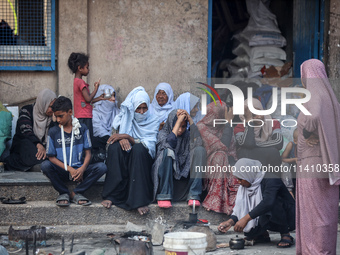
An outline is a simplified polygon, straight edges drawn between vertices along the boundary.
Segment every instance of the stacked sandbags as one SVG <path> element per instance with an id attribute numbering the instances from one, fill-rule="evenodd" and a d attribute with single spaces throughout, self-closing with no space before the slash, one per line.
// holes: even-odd
<path id="1" fill-rule="evenodd" d="M 232 74 L 232 77 L 237 76 L 241 73 L 247 75 L 242 77 L 254 78 L 261 75 L 261 69 L 264 67 L 268 68 L 271 66 L 283 66 L 286 59 L 286 54 L 282 47 L 286 46 L 286 39 L 282 36 L 277 24 L 276 16 L 265 6 L 261 0 L 246 0 L 247 8 L 250 18 L 247 27 L 240 33 L 233 37 L 240 43 L 231 52 L 237 56 L 237 57 L 231 61 L 228 67 Z"/>
<path id="2" fill-rule="evenodd" d="M 260 75 L 261 70 L 265 65 L 265 68 L 269 68 L 270 66 L 281 67 L 284 65 L 284 61 L 286 60 L 286 52 L 280 48 L 272 46 L 266 45 L 264 46 L 256 46 L 251 48 L 250 59 L 250 69 L 252 73 L 253 76 L 258 75 Z"/>

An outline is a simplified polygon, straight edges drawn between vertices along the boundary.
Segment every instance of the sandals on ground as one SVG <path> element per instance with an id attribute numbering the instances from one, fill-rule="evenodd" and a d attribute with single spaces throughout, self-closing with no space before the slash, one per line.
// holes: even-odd
<path id="1" fill-rule="evenodd" d="M 26 198 L 24 197 L 20 197 L 19 199 L 15 199 L 11 197 L 9 198 L 1 197 L 0 200 L 3 204 L 25 204 L 26 202 Z"/>
<path id="2" fill-rule="evenodd" d="M 277 245 L 277 248 L 287 248 L 291 247 L 294 243 L 294 239 L 291 235 L 287 234 L 285 234 L 281 236 L 281 239 Z M 278 245 L 281 243 L 284 243 L 289 245 L 283 245 L 285 246 Z M 290 240 L 286 239 L 283 239 L 283 237 L 289 237 Z"/>
<path id="3" fill-rule="evenodd" d="M 62 207 L 68 207 L 70 204 L 70 199 L 69 194 L 65 193 L 60 195 L 59 195 L 57 199 L 56 200 L 56 205 Z M 67 203 L 58 203 L 61 201 L 67 201 Z"/>
<path id="4" fill-rule="evenodd" d="M 72 202 L 78 205 L 87 206 L 88 206 L 92 204 L 90 200 L 83 196 L 84 195 L 77 193 L 79 194 L 75 194 L 72 200 Z M 85 203 L 78 203 L 81 201 L 88 201 Z"/>
<path id="5" fill-rule="evenodd" d="M 158 200 L 157 202 L 159 207 L 162 208 L 170 208 L 172 207 L 171 202 L 170 200 Z"/>
<path id="6" fill-rule="evenodd" d="M 188 206 L 192 206 L 191 207 L 193 206 L 193 202 L 195 201 L 195 206 L 197 207 L 201 206 L 200 201 L 198 200 L 192 200 L 192 199 L 188 201 Z"/>

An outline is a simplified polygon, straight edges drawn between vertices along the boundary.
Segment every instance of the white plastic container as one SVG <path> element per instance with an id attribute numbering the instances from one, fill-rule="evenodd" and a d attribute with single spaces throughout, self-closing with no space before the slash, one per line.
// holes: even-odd
<path id="1" fill-rule="evenodd" d="M 163 246 L 165 249 L 165 254 L 190 255 L 205 255 L 207 244 L 207 240 L 206 242 L 207 235 L 203 233 L 193 232 L 174 232 L 172 233 L 168 233 L 164 235 L 164 239 Z"/>

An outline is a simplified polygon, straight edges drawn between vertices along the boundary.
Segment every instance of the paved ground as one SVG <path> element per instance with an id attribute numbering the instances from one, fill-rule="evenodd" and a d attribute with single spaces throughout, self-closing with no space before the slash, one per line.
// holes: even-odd
<path id="1" fill-rule="evenodd" d="M 271 234 L 272 241 L 271 243 L 255 245 L 256 246 L 247 246 L 242 250 L 232 250 L 229 248 L 221 248 L 216 250 L 212 252 L 208 252 L 205 254 L 212 254 L 216 255 L 231 254 L 235 255 L 248 254 L 261 254 L 265 255 L 282 254 L 292 255 L 295 254 L 295 246 L 290 247 L 292 248 L 280 249 L 276 248 L 276 244 L 279 240 L 280 236 L 277 234 Z M 112 255 L 117 254 L 114 247 L 109 238 L 84 238 L 82 239 L 75 239 L 74 244 L 73 253 L 76 253 L 80 251 L 86 251 L 88 255 L 90 255 L 92 251 L 99 248 L 106 250 L 105 255 Z M 39 250 L 42 254 L 46 254 L 50 253 L 54 255 L 61 254 L 61 239 L 57 240 L 48 240 L 47 243 L 48 247 L 44 247 Z M 233 235 L 218 235 L 217 238 L 218 243 L 227 243 L 231 237 L 235 237 L 234 233 Z M 163 246 L 153 246 L 154 255 L 164 255 L 165 253 Z M 71 240 L 65 240 L 65 248 L 66 254 L 70 254 Z M 24 250 L 22 250 L 14 254 L 22 255 L 26 254 Z M 29 254 L 33 254 L 33 248 L 31 248 Z M 17 249 L 7 249 L 11 252 L 13 252 Z M 117 246 L 117 250 L 120 248 Z"/>
<path id="2" fill-rule="evenodd" d="M 271 242 L 266 244 L 260 244 L 253 246 L 247 246 L 242 250 L 232 250 L 229 248 L 221 248 L 211 252 L 205 253 L 208 255 L 212 254 L 217 255 L 223 255 L 228 254 L 237 255 L 248 254 L 275 255 L 282 254 L 291 255 L 296 254 L 295 249 L 295 245 L 290 248 L 280 249 L 275 247 L 280 238 L 280 235 L 271 233 Z M 92 252 L 97 249 L 105 249 L 105 255 L 112 255 L 117 254 L 111 239 L 106 237 L 102 238 L 86 238 L 74 239 L 73 254 L 76 254 L 81 251 L 86 251 L 86 255 L 91 255 Z M 49 254 L 57 255 L 61 254 L 61 239 L 53 239 L 47 241 L 47 247 L 40 247 L 38 254 Z M 230 234 L 222 235 L 217 235 L 217 243 L 228 243 L 231 237 L 235 237 L 235 233 Z M 153 246 L 154 255 L 164 255 L 165 253 L 163 246 Z M 70 254 L 71 240 L 70 238 L 65 238 L 65 254 Z M 16 249 L 12 249 L 7 246 L 6 247 L 10 253 L 18 251 L 14 254 L 23 255 L 27 253 L 23 250 L 19 251 Z M 337 246 L 339 252 L 340 250 L 340 234 L 338 234 L 338 244 Z M 30 248 L 29 254 L 33 254 L 33 248 Z M 117 250 L 119 249 L 119 246 L 116 246 Z M 295 236 L 294 232 L 291 236 Z"/>

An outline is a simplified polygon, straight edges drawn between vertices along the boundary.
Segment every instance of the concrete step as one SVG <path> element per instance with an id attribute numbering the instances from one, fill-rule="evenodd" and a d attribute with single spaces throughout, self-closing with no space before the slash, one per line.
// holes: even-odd
<path id="1" fill-rule="evenodd" d="M 168 209 L 161 209 L 155 204 L 149 205 L 150 211 L 146 216 L 141 216 L 136 210 L 130 212 L 114 206 L 110 209 L 106 209 L 100 204 L 102 188 L 105 177 L 103 177 L 90 189 L 84 194 L 94 203 L 90 206 L 86 207 L 73 204 L 69 207 L 63 208 L 56 206 L 55 201 L 58 194 L 51 185 L 48 179 L 40 172 L 23 172 L 8 171 L 0 174 L 0 197 L 11 197 L 16 198 L 26 196 L 27 204 L 0 204 L 0 216 L 1 214 L 0 226 L 8 226 L 12 224 L 16 226 L 29 225 L 90 225 L 125 224 L 129 221 L 135 224 L 146 224 L 148 220 L 160 217 L 168 222 L 173 224 L 181 220 L 188 220 L 188 216 L 191 211 L 186 202 L 174 203 L 172 208 Z M 209 212 L 202 208 L 197 209 L 199 219 L 208 219 L 211 224 L 218 224 L 223 220 L 229 219 L 226 215 L 213 212 Z M 75 184 L 69 184 L 70 189 Z"/>
<path id="2" fill-rule="evenodd" d="M 58 207 L 54 201 L 29 201 L 25 204 L 19 204 L 15 205 L 9 204 L 0 204 L 0 213 L 1 217 L 0 226 L 6 226 L 13 225 L 17 226 L 26 225 L 86 225 L 125 224 L 129 221 L 135 224 L 146 224 L 149 220 L 153 220 L 159 217 L 169 223 L 174 224 L 180 221 L 188 220 L 188 216 L 192 209 L 184 202 L 174 203 L 172 208 L 168 209 L 159 208 L 157 204 L 153 204 L 149 205 L 150 212 L 146 215 L 142 216 L 135 210 L 129 211 L 113 206 L 109 209 L 104 208 L 99 202 L 95 202 L 90 206 L 82 206 L 71 204 L 70 207 Z M 208 219 L 211 224 L 219 224 L 221 221 L 229 219 L 227 215 L 213 212 L 209 212 L 203 208 L 199 208 L 197 211 L 199 219 Z"/>
<path id="3" fill-rule="evenodd" d="M 7 171 L 0 174 L 0 197 L 10 197 L 17 198 L 25 196 L 28 201 L 53 201 L 57 198 L 58 194 L 54 189 L 51 184 L 48 178 L 40 172 L 27 172 L 11 171 Z M 101 200 L 102 187 L 105 179 L 105 175 L 98 180 L 96 184 L 91 187 L 85 194 L 90 200 Z M 72 190 L 75 186 L 75 182 L 71 182 L 67 186 Z"/>

